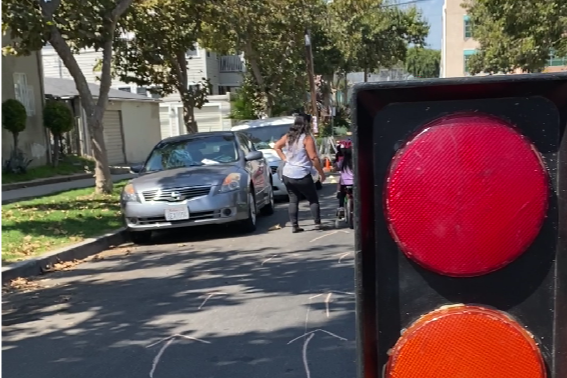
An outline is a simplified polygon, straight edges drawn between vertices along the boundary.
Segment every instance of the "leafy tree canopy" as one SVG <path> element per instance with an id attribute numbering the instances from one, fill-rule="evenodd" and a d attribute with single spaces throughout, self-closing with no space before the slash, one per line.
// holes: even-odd
<path id="1" fill-rule="evenodd" d="M 210 7 L 207 13 L 207 21 L 201 37 L 202 44 L 214 51 L 225 53 L 243 52 L 247 63 L 247 67 L 252 76 L 262 101 L 264 110 L 267 115 L 273 115 L 276 104 L 284 93 L 289 93 L 290 88 L 297 93 L 305 93 L 306 84 L 305 55 L 305 31 L 325 8 L 325 3 L 321 0 L 218 0 L 210 3 Z"/>
<path id="2" fill-rule="evenodd" d="M 414 47 L 408 50 L 405 62 L 405 70 L 416 78 L 435 78 L 439 77 L 440 71 L 440 60 L 441 56 L 440 51 L 436 50 Z"/>
<path id="3" fill-rule="evenodd" d="M 130 38 L 119 38 L 115 44 L 115 54 L 113 63 L 114 73 L 121 81 L 149 87 L 150 92 L 165 96 L 178 92 L 184 105 L 184 119 L 188 132 L 197 132 L 197 127 L 194 115 L 194 108 L 201 108 L 207 101 L 207 96 L 210 92 L 210 81 L 204 77 L 197 83 L 189 83 L 188 61 L 190 57 L 186 53 L 195 47 L 203 23 L 199 16 L 206 12 L 207 3 L 199 0 L 147 0 L 132 7 L 121 22 L 122 29 L 129 33 Z"/>
<path id="4" fill-rule="evenodd" d="M 567 56 L 567 0 L 468 0 L 463 4 L 471 19 L 473 38 L 480 42 L 480 51 L 471 57 L 468 64 L 468 69 L 473 75 L 482 72 L 493 74 L 501 72 L 508 73 L 518 69 L 528 72 L 537 72 L 543 69 L 552 52 L 559 56 Z"/>
<path id="5" fill-rule="evenodd" d="M 420 12 L 414 7 L 404 9 L 371 0 L 335 0 L 329 5 L 331 17 L 334 25 L 335 41 L 337 46 L 350 66 L 362 70 L 367 73 L 382 68 L 389 68 L 405 60 L 408 44 L 422 45 L 429 30 L 428 24 L 424 21 Z"/>

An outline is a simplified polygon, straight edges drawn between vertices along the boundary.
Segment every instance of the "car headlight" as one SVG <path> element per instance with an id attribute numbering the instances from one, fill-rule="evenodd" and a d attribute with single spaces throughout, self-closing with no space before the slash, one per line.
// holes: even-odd
<path id="1" fill-rule="evenodd" d="M 127 184 L 123 189 L 121 197 L 124 202 L 139 202 L 139 198 L 137 194 L 133 185 L 134 184 Z"/>
<path id="2" fill-rule="evenodd" d="M 233 191 L 239 189 L 240 189 L 240 183 L 241 175 L 238 173 L 230 173 L 224 180 L 221 186 L 220 191 L 222 192 L 226 192 Z"/>

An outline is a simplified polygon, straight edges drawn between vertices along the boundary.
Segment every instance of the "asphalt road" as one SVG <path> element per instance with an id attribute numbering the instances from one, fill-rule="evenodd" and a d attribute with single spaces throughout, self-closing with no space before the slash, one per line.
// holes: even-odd
<path id="1" fill-rule="evenodd" d="M 3 296 L 2 374 L 7 378 L 255 378 L 269 377 L 350 378 L 355 376 L 355 328 L 353 282 L 353 234 L 349 229 L 314 231 L 310 220 L 303 221 L 307 231 L 292 235 L 289 227 L 269 231 L 276 225 L 288 226 L 286 204 L 279 204 L 274 216 L 259 218 L 259 229 L 255 234 L 243 236 L 220 228 L 192 229 L 161 233 L 153 246 L 117 248 L 67 271 L 49 274 L 37 282 L 40 288 L 25 292 L 14 292 Z M 324 217 L 331 225 L 336 207 L 333 184 L 327 184 L 321 192 Z M 301 218 L 309 219 L 306 203 L 302 205 Z"/>

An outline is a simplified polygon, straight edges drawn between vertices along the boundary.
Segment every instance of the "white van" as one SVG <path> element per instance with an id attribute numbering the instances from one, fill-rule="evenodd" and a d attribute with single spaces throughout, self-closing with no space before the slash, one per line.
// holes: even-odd
<path id="1" fill-rule="evenodd" d="M 278 117 L 248 121 L 244 122 L 232 127 L 230 131 L 238 131 L 245 132 L 253 142 L 257 150 L 261 151 L 269 164 L 272 172 L 274 196 L 279 197 L 287 197 L 287 192 L 285 186 L 282 181 L 277 172 L 281 160 L 273 148 L 274 144 L 286 133 L 295 120 L 295 116 L 288 116 L 284 117 Z M 317 190 L 323 188 L 318 174 L 314 169 L 313 178 L 316 184 Z"/>

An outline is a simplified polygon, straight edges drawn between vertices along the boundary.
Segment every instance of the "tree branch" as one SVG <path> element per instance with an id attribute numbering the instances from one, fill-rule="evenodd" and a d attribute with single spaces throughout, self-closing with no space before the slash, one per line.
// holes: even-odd
<path id="1" fill-rule="evenodd" d="M 110 17 L 113 22 L 117 22 L 118 18 L 121 17 L 124 12 L 129 8 L 133 1 L 134 0 L 121 0 L 114 9 L 111 13 Z"/>

